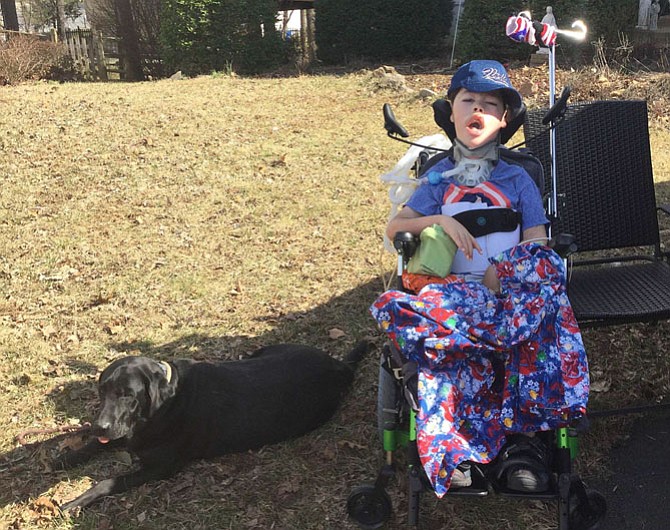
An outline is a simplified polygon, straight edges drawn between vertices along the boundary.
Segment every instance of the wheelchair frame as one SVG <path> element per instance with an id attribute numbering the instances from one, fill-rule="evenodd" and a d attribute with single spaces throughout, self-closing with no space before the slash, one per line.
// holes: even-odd
<path id="1" fill-rule="evenodd" d="M 347 502 L 348 514 L 364 529 L 380 528 L 392 513 L 391 499 L 384 489 L 395 475 L 394 452 L 400 449 L 406 450 L 409 489 L 408 524 L 415 527 L 419 522 L 421 492 L 431 488 L 420 462 L 416 442 L 415 389 L 412 385 L 416 375 L 416 366 L 410 362 L 405 362 L 392 344 L 386 344 L 383 351 L 379 377 L 377 418 L 385 456 L 385 463 L 380 470 L 374 484 L 361 485 L 352 491 Z M 552 474 L 550 490 L 540 493 L 516 492 L 502 487 L 494 480 L 488 468 L 491 464 L 471 464 L 473 486 L 448 491 L 447 496 L 462 496 L 479 497 L 488 495 L 490 485 L 499 494 L 509 497 L 558 501 L 559 530 L 594 529 L 606 514 L 606 500 L 599 492 L 589 489 L 573 471 L 572 463 L 578 452 L 577 428 L 563 428 L 540 434 L 555 439 L 552 448 Z M 397 288 L 403 291 L 402 274 L 407 262 L 417 248 L 416 237 L 408 233 L 397 233 L 393 243 L 398 255 Z M 533 164 L 531 172 L 538 186 L 542 187 L 543 174 L 537 172 L 538 161 L 530 154 L 519 152 L 514 155 L 512 162 L 521 165 L 526 161 Z M 432 159 L 418 158 L 415 170 L 417 177 L 430 167 Z M 572 241 L 568 238 L 568 244 L 563 246 L 563 251 L 571 249 Z"/>
<path id="2" fill-rule="evenodd" d="M 419 459 L 416 437 L 416 407 L 412 406 L 414 395 L 411 385 L 413 363 L 406 363 L 390 343 L 384 347 L 379 378 L 378 419 L 385 457 L 385 461 L 374 483 L 361 485 L 350 493 L 347 504 L 348 514 L 364 529 L 381 528 L 392 512 L 391 500 L 384 489 L 395 474 L 394 451 L 406 448 L 409 490 L 408 525 L 418 525 L 421 493 L 430 487 Z M 605 497 L 597 491 L 588 489 L 572 468 L 578 451 L 578 427 L 563 427 L 546 433 L 553 433 L 552 477 L 549 491 L 541 493 L 521 493 L 502 488 L 488 476 L 486 465 L 472 464 L 473 486 L 447 491 L 447 496 L 483 496 L 488 494 L 490 485 L 500 494 L 508 497 L 557 500 L 559 530 L 594 529 L 604 519 L 606 508 Z M 556 218 L 558 205 L 555 128 L 564 115 L 570 91 L 566 88 L 555 102 L 555 50 L 553 45 L 549 50 L 550 76 L 550 108 L 543 120 L 543 124 L 548 124 L 550 133 L 551 191 L 547 204 L 547 214 L 552 221 Z M 407 262 L 416 249 L 416 240 L 411 234 L 401 233 L 396 235 L 393 243 L 398 255 L 398 288 L 403 289 L 402 274 Z M 385 128 L 392 139 L 408 138 L 407 130 L 396 121 L 392 111 L 384 105 Z M 562 234 L 552 239 L 558 254 L 565 255 L 576 250 L 573 238 L 568 234 Z M 414 168 L 417 178 L 429 162 L 427 154 L 421 153 Z M 434 106 L 436 122 L 444 129 L 443 109 Z M 521 126 L 520 122 L 515 124 L 511 134 Z M 418 145 L 406 140 L 400 140 L 413 145 Z M 542 189 L 543 184 L 535 179 Z"/>

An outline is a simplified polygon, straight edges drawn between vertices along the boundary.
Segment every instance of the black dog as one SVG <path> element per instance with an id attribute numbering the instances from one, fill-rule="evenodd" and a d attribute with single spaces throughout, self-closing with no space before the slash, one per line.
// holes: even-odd
<path id="1" fill-rule="evenodd" d="M 368 349 L 368 343 L 360 342 L 343 363 L 312 347 L 284 344 L 262 348 L 245 360 L 214 363 L 179 360 L 168 363 L 132 356 L 113 361 L 99 377 L 100 412 L 90 430 L 95 438 L 81 449 L 64 455 L 56 462 L 57 466 L 68 467 L 84 462 L 105 448 L 122 445 L 139 458 L 140 468 L 135 472 L 101 481 L 80 496 L 62 506 L 63 510 L 87 506 L 105 496 L 119 493 L 149 481 L 170 477 L 192 460 L 257 448 L 304 434 L 328 420 L 336 410 L 346 389 L 352 383 L 355 366 Z"/>

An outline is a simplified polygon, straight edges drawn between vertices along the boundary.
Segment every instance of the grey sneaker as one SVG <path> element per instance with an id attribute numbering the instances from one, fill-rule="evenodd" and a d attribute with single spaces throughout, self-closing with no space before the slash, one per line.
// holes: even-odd
<path id="1" fill-rule="evenodd" d="M 467 462 L 463 462 L 455 469 L 451 479 L 450 488 L 463 488 L 468 487 L 472 485 L 471 470 L 471 465 Z"/>

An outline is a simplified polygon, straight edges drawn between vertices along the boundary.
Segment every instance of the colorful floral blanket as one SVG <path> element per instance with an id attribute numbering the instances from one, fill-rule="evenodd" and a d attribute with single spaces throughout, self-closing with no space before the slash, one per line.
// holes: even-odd
<path id="1" fill-rule="evenodd" d="M 421 462 L 438 496 L 444 495 L 449 487 L 453 471 L 460 462 L 468 460 L 483 463 L 493 460 L 504 443 L 506 434 L 554 429 L 565 425 L 585 414 L 589 388 L 588 366 L 580 332 L 566 293 L 564 261 L 548 247 L 534 243 L 515 246 L 492 260 L 501 283 L 501 294 L 496 295 L 483 285 L 473 282 L 428 285 L 415 295 L 397 291 L 384 292 L 371 308 L 371 313 L 405 358 L 418 363 L 418 384 L 417 441 Z"/>

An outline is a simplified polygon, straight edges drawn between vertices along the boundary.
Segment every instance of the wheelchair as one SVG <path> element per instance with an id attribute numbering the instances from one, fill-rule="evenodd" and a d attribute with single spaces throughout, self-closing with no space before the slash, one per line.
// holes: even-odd
<path id="1" fill-rule="evenodd" d="M 396 472 L 395 455 L 398 450 L 405 450 L 408 479 L 408 526 L 419 525 L 420 500 L 423 492 L 433 489 L 422 467 L 417 449 L 417 365 L 403 358 L 393 344 L 388 343 L 382 348 L 377 399 L 377 423 L 385 457 L 385 462 L 373 483 L 360 485 L 352 490 L 347 501 L 347 510 L 350 517 L 363 529 L 382 528 L 392 515 L 392 503 L 386 489 Z M 578 452 L 578 433 L 586 427 L 585 422 L 537 434 L 549 451 L 550 484 L 548 489 L 540 493 L 517 492 L 507 488 L 501 477 L 497 459 L 488 464 L 470 463 L 471 486 L 448 490 L 446 496 L 481 497 L 493 492 L 507 497 L 556 501 L 558 508 L 558 529 L 563 530 L 596 529 L 605 517 L 606 503 L 603 495 L 587 486 L 573 470 L 573 464 Z M 544 195 L 545 177 L 542 163 L 526 149 L 500 147 L 500 157 L 508 163 L 520 165 L 527 171 Z M 398 256 L 398 290 L 404 290 L 402 275 L 408 261 L 417 249 L 417 239 L 410 233 L 398 233 L 392 242 Z M 455 137 L 455 129 L 449 118 L 450 112 L 449 102 L 439 99 L 433 105 L 435 122 L 444 130 L 452 141 Z M 423 151 L 418 157 L 413 170 L 417 177 L 424 175 L 432 166 L 450 153 L 433 149 Z M 383 109 L 386 131 L 391 138 L 409 138 L 406 129 L 396 120 L 390 107 L 385 104 Z M 565 256 L 576 250 L 574 240 L 568 233 L 552 237 L 551 244 L 560 255 Z M 569 92 L 564 92 L 559 100 L 544 116 L 553 127 L 564 114 Z M 525 106 L 501 133 L 501 145 L 505 144 L 524 123 L 526 112 Z M 486 218 L 477 215 L 474 219 L 462 221 L 469 230 L 478 230 L 489 222 Z M 497 231 L 492 225 L 489 232 Z M 479 225 L 470 227 L 469 222 Z"/>

